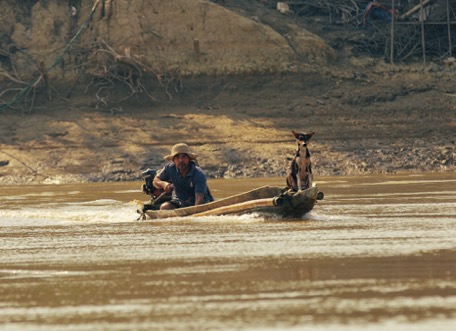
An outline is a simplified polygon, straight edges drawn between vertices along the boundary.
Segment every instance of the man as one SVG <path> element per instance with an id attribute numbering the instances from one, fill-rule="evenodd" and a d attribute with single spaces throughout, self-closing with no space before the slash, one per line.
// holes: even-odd
<path id="1" fill-rule="evenodd" d="M 162 189 L 166 192 L 173 192 L 171 200 L 162 204 L 160 207 L 161 210 L 166 210 L 196 205 L 212 201 L 214 201 L 207 187 L 207 180 L 205 174 L 201 168 L 196 165 L 196 161 L 197 155 L 191 152 L 187 144 L 180 143 L 173 146 L 170 155 L 164 156 L 165 160 L 172 161 L 164 166 L 158 173 L 153 182 L 154 186 Z"/>

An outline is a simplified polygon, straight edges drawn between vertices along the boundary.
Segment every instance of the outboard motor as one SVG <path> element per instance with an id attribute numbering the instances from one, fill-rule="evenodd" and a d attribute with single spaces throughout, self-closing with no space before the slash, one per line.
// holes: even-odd
<path id="1" fill-rule="evenodd" d="M 153 181 L 158 171 L 150 169 L 145 170 L 147 171 L 142 172 L 141 176 L 142 178 L 145 182 L 142 186 L 142 192 L 152 197 L 155 196 L 154 190 L 155 192 L 156 188 L 153 185 Z"/>
<path id="2" fill-rule="evenodd" d="M 157 174 L 157 170 L 147 169 L 146 171 L 142 172 L 141 177 L 145 182 L 142 186 L 142 192 L 147 195 L 151 196 L 151 201 L 148 203 L 144 203 L 144 207 L 142 211 L 143 213 L 148 210 L 158 210 L 161 204 L 171 199 L 172 195 L 171 193 L 166 193 L 161 189 L 159 189 L 153 186 L 153 181 Z"/>

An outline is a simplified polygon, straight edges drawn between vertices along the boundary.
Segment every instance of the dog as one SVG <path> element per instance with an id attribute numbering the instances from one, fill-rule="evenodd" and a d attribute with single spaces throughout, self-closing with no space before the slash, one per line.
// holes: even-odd
<path id="1" fill-rule="evenodd" d="M 293 191 L 297 191 L 305 189 L 312 187 L 313 176 L 312 173 L 312 166 L 310 156 L 310 152 L 307 146 L 307 143 L 316 132 L 306 133 L 299 133 L 292 131 L 293 136 L 296 138 L 298 146 L 295 157 L 292 159 L 290 167 L 289 172 L 286 178 L 287 187 Z"/>

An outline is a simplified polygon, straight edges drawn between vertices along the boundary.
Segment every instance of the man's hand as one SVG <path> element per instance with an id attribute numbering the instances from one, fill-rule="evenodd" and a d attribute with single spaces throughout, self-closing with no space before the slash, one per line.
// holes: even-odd
<path id="1" fill-rule="evenodd" d="M 174 186 L 172 183 L 165 181 L 161 180 L 158 176 L 156 176 L 153 181 L 154 186 L 158 188 L 161 188 L 165 191 L 163 192 L 169 193 L 173 191 L 174 190 Z"/>
<path id="2" fill-rule="evenodd" d="M 167 182 L 163 187 L 163 188 L 166 193 L 169 193 L 173 191 L 174 189 L 174 185 L 171 183 Z"/>

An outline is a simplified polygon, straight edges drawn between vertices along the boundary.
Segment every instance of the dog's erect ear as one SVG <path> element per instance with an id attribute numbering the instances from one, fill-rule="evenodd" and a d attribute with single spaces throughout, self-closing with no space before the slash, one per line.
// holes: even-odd
<path id="1" fill-rule="evenodd" d="M 292 132 L 294 136 L 297 140 L 306 142 L 310 140 L 311 138 L 315 133 L 316 132 L 306 133 L 298 133 L 292 130 Z"/>
<path id="2" fill-rule="evenodd" d="M 316 132 L 310 132 L 312 133 L 305 134 L 304 141 L 309 141 L 311 138 L 315 133 Z"/>

